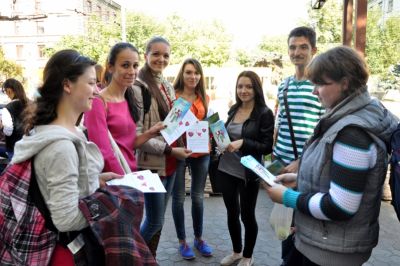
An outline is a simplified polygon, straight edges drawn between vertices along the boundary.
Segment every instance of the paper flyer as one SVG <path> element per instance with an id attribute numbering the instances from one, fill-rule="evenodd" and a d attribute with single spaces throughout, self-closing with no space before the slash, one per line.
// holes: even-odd
<path id="1" fill-rule="evenodd" d="M 274 181 L 277 178 L 260 164 L 255 158 L 250 155 L 246 156 L 243 156 L 240 161 L 242 165 L 243 165 L 251 170 L 264 180 L 268 185 L 272 186 L 276 184 Z"/>
<path id="2" fill-rule="evenodd" d="M 124 177 L 120 179 L 115 179 L 105 182 L 109 185 L 118 185 L 132 187 L 137 189 L 145 193 L 166 193 L 165 187 L 163 185 L 158 175 L 153 173 L 149 170 L 145 170 L 143 171 L 139 171 L 124 175 Z"/>
<path id="3" fill-rule="evenodd" d="M 160 131 L 161 134 L 169 145 L 181 136 L 197 119 L 190 110 L 191 103 L 187 101 L 180 97 L 174 103 L 173 107 L 163 122 L 167 127 Z"/>
<path id="4" fill-rule="evenodd" d="M 192 127 L 187 130 L 186 133 L 187 148 L 193 152 L 198 153 L 208 153 L 209 151 L 209 126 L 207 121 L 196 121 L 192 126 Z"/>
<path id="5" fill-rule="evenodd" d="M 224 123 L 222 120 L 218 120 L 217 122 L 210 125 L 210 128 L 213 135 L 215 142 L 216 140 L 217 145 L 221 150 L 225 150 L 225 149 L 230 143 L 231 142 L 227 131 L 225 127 Z"/>

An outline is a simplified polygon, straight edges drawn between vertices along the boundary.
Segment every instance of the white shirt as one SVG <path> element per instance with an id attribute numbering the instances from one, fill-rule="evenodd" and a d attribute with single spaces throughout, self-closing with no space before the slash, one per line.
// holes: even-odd
<path id="1" fill-rule="evenodd" d="M 11 136 L 13 132 L 14 128 L 14 127 L 11 115 L 7 108 L 3 108 L 2 113 L 2 118 L 3 131 L 6 136 Z"/>

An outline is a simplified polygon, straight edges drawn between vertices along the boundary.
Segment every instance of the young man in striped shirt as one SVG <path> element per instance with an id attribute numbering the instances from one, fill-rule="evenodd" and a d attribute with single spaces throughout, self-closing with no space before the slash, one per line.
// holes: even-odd
<path id="1" fill-rule="evenodd" d="M 279 159 L 288 165 L 282 171 L 282 173 L 290 172 L 295 173 L 298 168 L 298 159 L 296 160 L 294 155 L 291 137 L 284 103 L 283 92 L 286 86 L 286 82 L 288 79 L 288 89 L 287 98 L 297 151 L 299 156 L 302 154 L 303 147 L 306 141 L 311 135 L 323 112 L 323 110 L 317 96 L 312 94 L 314 86 L 310 81 L 305 78 L 305 68 L 310 61 L 317 50 L 316 43 L 316 34 L 313 29 L 306 27 L 298 27 L 291 31 L 288 38 L 288 53 L 291 61 L 295 67 L 295 75 L 283 80 L 278 89 L 278 99 L 279 103 L 276 118 L 276 126 L 274 136 L 275 143 L 273 153 L 274 159 Z"/>

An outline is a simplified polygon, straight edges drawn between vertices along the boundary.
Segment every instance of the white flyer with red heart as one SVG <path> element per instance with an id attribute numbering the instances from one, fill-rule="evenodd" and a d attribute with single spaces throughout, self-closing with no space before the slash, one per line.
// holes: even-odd
<path id="1" fill-rule="evenodd" d="M 105 182 L 109 185 L 116 185 L 132 187 L 137 189 L 145 193 L 166 193 L 165 187 L 163 185 L 158 174 L 153 173 L 149 170 L 145 170 L 143 171 L 139 171 L 124 175 L 123 178 L 115 179 Z"/>
<path id="2" fill-rule="evenodd" d="M 209 126 L 207 121 L 196 121 L 186 132 L 187 148 L 193 152 L 196 153 L 208 153 L 209 151 Z"/>

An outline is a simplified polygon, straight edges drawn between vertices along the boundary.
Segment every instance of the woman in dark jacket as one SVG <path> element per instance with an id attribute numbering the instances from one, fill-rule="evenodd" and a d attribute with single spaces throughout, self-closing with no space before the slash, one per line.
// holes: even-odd
<path id="1" fill-rule="evenodd" d="M 229 111 L 226 126 L 231 142 L 224 152 L 220 159 L 218 170 L 219 177 L 222 184 L 221 188 L 225 205 L 227 209 L 228 221 L 228 225 L 233 247 L 233 253 L 222 259 L 221 265 L 230 265 L 241 259 L 238 265 L 253 265 L 253 259 L 252 254 L 255 245 L 258 232 L 258 228 L 255 214 L 255 210 L 259 187 L 259 182 L 257 176 L 246 169 L 240 163 L 241 156 L 251 155 L 257 160 L 261 162 L 263 154 L 268 154 L 272 152 L 274 122 L 273 113 L 266 105 L 263 94 L 261 81 L 257 74 L 251 71 L 245 71 L 239 74 L 236 84 L 236 102 Z M 241 216 L 245 230 L 245 239 L 243 248 L 241 236 L 241 226 L 239 216 Z"/>
<path id="2" fill-rule="evenodd" d="M 11 100 L 11 102 L 7 104 L 3 110 L 2 115 L 2 119 L 1 123 L 3 132 L 5 136 L 6 150 L 7 156 L 10 161 L 13 156 L 15 143 L 21 139 L 23 135 L 22 113 L 28 102 L 28 99 L 26 95 L 22 84 L 16 79 L 10 78 L 5 81 L 3 85 L 3 91 Z"/>

